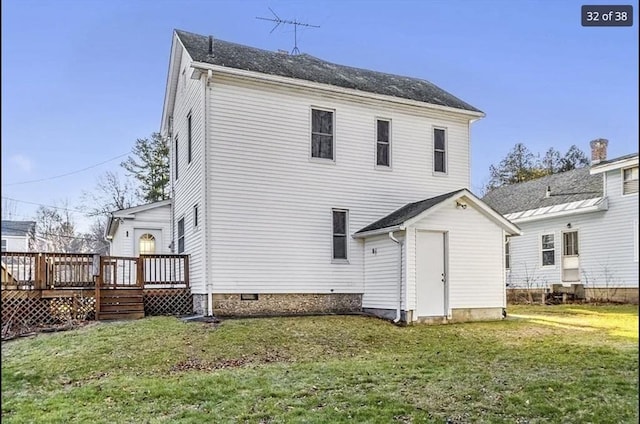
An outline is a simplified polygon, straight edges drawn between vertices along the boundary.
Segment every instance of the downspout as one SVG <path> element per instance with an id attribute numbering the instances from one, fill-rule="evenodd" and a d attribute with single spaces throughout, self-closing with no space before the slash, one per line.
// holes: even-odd
<path id="1" fill-rule="evenodd" d="M 202 221 L 203 225 L 202 234 L 202 241 L 204 246 L 203 250 L 204 278 L 206 286 L 207 298 L 207 316 L 213 316 L 213 289 L 212 284 L 208 278 L 209 272 L 208 240 L 207 234 L 209 217 L 208 210 L 208 162 L 207 158 L 208 144 L 208 118 L 208 92 L 209 84 L 213 74 L 212 70 L 208 70 L 204 85 L 204 89 L 203 136 L 203 189 L 204 193 L 203 198 L 204 207 Z"/>
<path id="2" fill-rule="evenodd" d="M 397 297 L 397 303 L 396 316 L 393 322 L 398 323 L 401 318 L 401 306 L 402 284 L 402 243 L 398 239 L 394 237 L 392 230 L 388 234 L 389 238 L 398 245 L 398 259 L 399 257 L 398 266 L 398 270 L 399 274 L 398 274 Z"/>

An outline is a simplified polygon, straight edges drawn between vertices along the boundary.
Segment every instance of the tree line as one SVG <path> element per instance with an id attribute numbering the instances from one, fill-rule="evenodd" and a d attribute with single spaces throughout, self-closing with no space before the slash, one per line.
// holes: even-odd
<path id="1" fill-rule="evenodd" d="M 544 176 L 568 171 L 586 166 L 588 166 L 590 162 L 586 154 L 575 145 L 572 145 L 563 155 L 553 147 L 549 148 L 543 156 L 533 153 L 522 143 L 517 143 L 507 155 L 496 165 L 491 165 L 489 168 L 490 179 L 484 189 L 485 193 L 499 187 L 536 179 Z"/>
<path id="2" fill-rule="evenodd" d="M 158 133 L 153 133 L 149 138 L 137 139 L 130 154 L 120 165 L 121 171 L 108 171 L 98 177 L 95 187 L 92 191 L 83 192 L 78 206 L 72 209 L 66 200 L 54 207 L 42 205 L 35 212 L 36 236 L 47 243 L 49 250 L 67 253 L 78 253 L 87 252 L 103 254 L 108 253 L 108 242 L 103 238 L 110 213 L 114 211 L 169 198 L 169 142 Z M 91 222 L 89 230 L 85 232 L 79 231 L 71 210 L 81 211 Z M 2 219 L 11 219 L 15 212 L 15 206 L 11 201 L 3 199 Z"/>

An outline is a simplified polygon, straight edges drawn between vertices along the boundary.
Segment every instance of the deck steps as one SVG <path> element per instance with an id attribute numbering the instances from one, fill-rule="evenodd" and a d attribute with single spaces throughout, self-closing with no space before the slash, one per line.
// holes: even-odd
<path id="1" fill-rule="evenodd" d="M 119 288 L 117 289 L 100 289 L 100 301 L 99 312 L 97 318 L 99 320 L 128 320 L 144 318 L 144 297 L 142 289 Z"/>

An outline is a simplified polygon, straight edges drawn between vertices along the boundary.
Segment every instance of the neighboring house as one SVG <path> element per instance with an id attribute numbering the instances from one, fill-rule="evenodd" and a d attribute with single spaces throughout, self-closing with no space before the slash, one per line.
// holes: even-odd
<path id="1" fill-rule="evenodd" d="M 43 250 L 44 243 L 36 237 L 36 221 L 25 221 L 3 220 L 1 222 L 1 252 L 28 252 L 40 250 Z"/>
<path id="2" fill-rule="evenodd" d="M 109 256 L 115 256 L 132 257 L 141 254 L 164 254 L 171 253 L 171 199 L 152 203 L 111 212 L 105 232 L 105 237 L 109 244 Z"/>
<path id="3" fill-rule="evenodd" d="M 591 166 L 495 189 L 483 197 L 484 201 L 522 229 L 523 236 L 507 240 L 506 273 L 507 282 L 511 287 L 531 289 L 549 288 L 551 284 L 583 284 L 588 298 L 638 302 L 638 153 L 606 161 L 607 140 L 599 139 L 591 142 L 592 156 Z"/>
<path id="4" fill-rule="evenodd" d="M 196 312 L 224 315 L 365 311 L 409 322 L 501 318 L 505 307 L 504 236 L 519 234 L 519 229 L 464 188 L 470 185 L 470 124 L 484 116 L 482 112 L 427 81 L 338 65 L 311 56 L 271 52 L 178 30 L 174 31 L 161 129 L 161 134 L 170 140 L 174 252 L 190 255 L 190 279 Z"/>

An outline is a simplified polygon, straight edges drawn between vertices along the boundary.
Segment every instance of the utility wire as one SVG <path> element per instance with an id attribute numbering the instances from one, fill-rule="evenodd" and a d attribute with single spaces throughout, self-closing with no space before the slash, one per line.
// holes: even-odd
<path id="1" fill-rule="evenodd" d="M 81 169 L 74 171 L 69 172 L 62 174 L 44 178 L 32 180 L 18 182 L 2 184 L 4 186 L 10 186 L 27 184 L 40 182 L 47 181 L 68 176 L 83 172 L 96 167 L 120 158 L 130 154 L 130 152 L 128 152 L 104 161 Z"/>
<path id="2" fill-rule="evenodd" d="M 21 203 L 30 204 L 38 206 L 42 206 L 50 208 L 57 209 L 84 214 L 85 214 L 85 212 L 80 210 L 66 207 L 55 206 L 51 205 L 41 204 L 41 203 L 25 201 L 8 197 L 2 196 L 2 199 L 9 200 Z"/>

